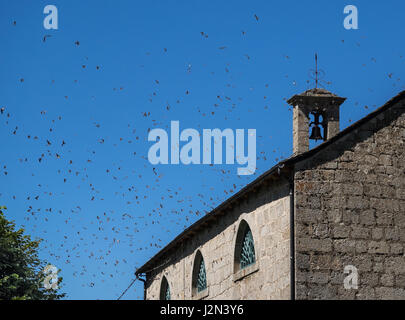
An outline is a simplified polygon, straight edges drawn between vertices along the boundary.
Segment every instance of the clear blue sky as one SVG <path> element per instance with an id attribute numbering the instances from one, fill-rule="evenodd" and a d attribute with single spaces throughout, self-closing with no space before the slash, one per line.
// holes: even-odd
<path id="1" fill-rule="evenodd" d="M 186 227 L 292 152 L 292 114 L 284 100 L 313 86 L 308 73 L 314 66 L 314 53 L 318 52 L 320 68 L 325 71 L 326 89 L 348 98 L 341 110 L 341 129 L 346 127 L 381 105 L 404 89 L 405 45 L 403 41 L 405 2 L 396 0 L 386 1 L 150 1 L 0 1 L 0 106 L 6 109 L 0 117 L 0 205 L 8 206 L 7 215 L 35 237 L 43 238 L 40 256 L 61 269 L 68 299 L 116 299 L 132 280 L 135 268 L 140 266 Z M 152 165 L 146 159 L 151 143 L 147 141 L 148 129 L 168 127 L 171 120 L 179 120 L 181 129 L 194 128 L 200 131 L 204 128 L 257 129 L 257 170 L 254 176 L 241 177 L 236 174 L 237 165 L 198 166 Z M 357 5 L 359 12 L 359 30 L 345 30 L 343 8 L 348 4 Z M 48 4 L 56 5 L 59 11 L 59 30 L 45 30 L 43 8 Z M 143 297 L 142 283 L 138 282 L 126 294 L 126 299 L 138 299 Z"/>

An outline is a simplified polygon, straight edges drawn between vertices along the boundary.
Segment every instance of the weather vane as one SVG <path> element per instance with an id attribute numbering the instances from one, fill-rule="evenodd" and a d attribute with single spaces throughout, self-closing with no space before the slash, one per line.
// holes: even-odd
<path id="1" fill-rule="evenodd" d="M 319 84 L 322 87 L 321 83 L 324 82 L 327 84 L 329 84 L 322 80 L 325 75 L 325 73 L 322 69 L 318 69 L 318 57 L 316 53 L 315 56 L 315 69 L 310 69 L 310 71 L 309 75 L 311 78 L 311 79 L 315 80 L 315 88 L 317 89 Z"/>

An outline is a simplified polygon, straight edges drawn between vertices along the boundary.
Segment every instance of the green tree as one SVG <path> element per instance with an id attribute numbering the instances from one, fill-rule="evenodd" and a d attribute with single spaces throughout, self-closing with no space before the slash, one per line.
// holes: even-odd
<path id="1" fill-rule="evenodd" d="M 59 289 L 45 288 L 44 281 L 47 276 L 43 271 L 48 264 L 38 258 L 38 248 L 41 240 L 32 241 L 30 235 L 24 235 L 24 229 L 16 230 L 15 222 L 6 220 L 3 212 L 7 207 L 0 207 L 0 300 L 49 300 L 60 299 L 66 295 L 63 293 L 58 293 Z M 58 288 L 63 278 L 58 276 L 58 277 Z M 52 284 L 52 280 L 48 283 Z"/>

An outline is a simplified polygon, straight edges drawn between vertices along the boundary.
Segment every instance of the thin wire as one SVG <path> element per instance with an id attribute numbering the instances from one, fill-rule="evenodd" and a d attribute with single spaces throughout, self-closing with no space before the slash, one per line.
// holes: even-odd
<path id="1" fill-rule="evenodd" d="M 138 276 L 136 276 L 136 278 L 132 280 L 132 281 L 128 287 L 123 292 L 119 297 L 117 300 L 120 300 L 130 288 L 135 282 L 137 279 L 138 281 Z"/>
<path id="2" fill-rule="evenodd" d="M 130 284 L 122 293 L 117 300 L 120 300 L 130 288 L 135 282 L 135 281 L 139 279 L 139 275 L 137 275 L 135 279 L 132 280 Z M 145 271 L 145 273 L 148 273 L 157 269 L 165 265 L 170 262 L 171 262 L 172 258 L 169 258 L 164 262 L 156 267 Z"/>
<path id="3" fill-rule="evenodd" d="M 151 269 L 147 270 L 143 272 L 144 274 L 149 273 L 152 271 L 156 270 L 156 269 L 160 268 L 165 265 L 172 261 L 172 258 L 170 258 L 168 259 L 161 264 Z"/>

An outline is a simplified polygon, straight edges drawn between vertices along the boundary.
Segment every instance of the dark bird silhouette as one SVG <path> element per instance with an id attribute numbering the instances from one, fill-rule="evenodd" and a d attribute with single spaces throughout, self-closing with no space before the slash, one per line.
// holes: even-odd
<path id="1" fill-rule="evenodd" d="M 46 42 L 46 39 L 52 36 L 53 35 L 45 35 L 43 38 L 43 42 Z"/>

